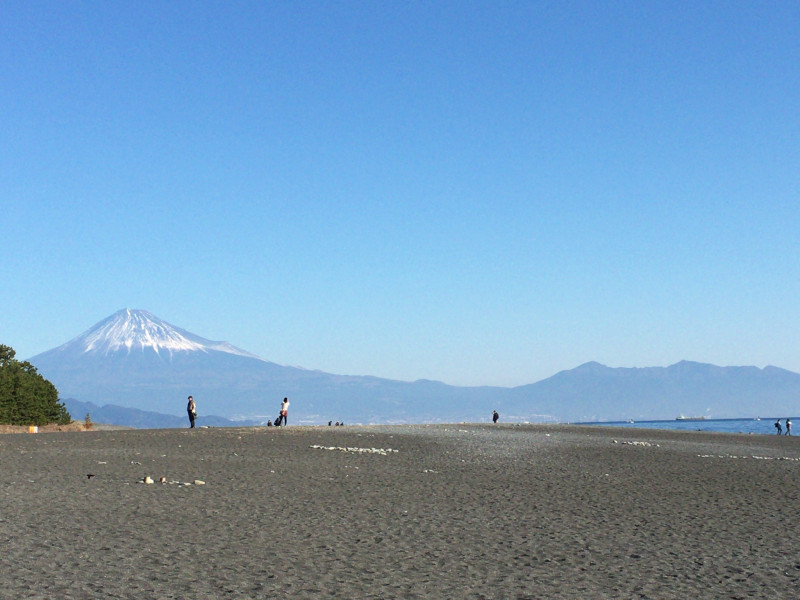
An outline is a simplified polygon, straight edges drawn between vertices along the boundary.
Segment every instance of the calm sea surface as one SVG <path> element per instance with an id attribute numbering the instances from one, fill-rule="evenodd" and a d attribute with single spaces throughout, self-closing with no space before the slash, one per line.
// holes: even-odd
<path id="1" fill-rule="evenodd" d="M 685 421 L 669 420 L 626 422 L 604 422 L 582 423 L 586 425 L 597 425 L 636 428 L 665 429 L 737 433 L 759 434 L 776 435 L 776 429 L 774 425 L 776 418 L 763 418 L 759 420 L 752 418 L 748 419 L 707 419 L 700 421 Z M 792 422 L 792 435 L 800 434 L 800 418 L 789 417 Z M 780 417 L 780 424 L 785 434 L 785 417 Z"/>

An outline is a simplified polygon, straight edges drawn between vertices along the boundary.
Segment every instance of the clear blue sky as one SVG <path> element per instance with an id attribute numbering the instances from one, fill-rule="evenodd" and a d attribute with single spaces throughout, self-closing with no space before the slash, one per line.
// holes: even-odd
<path id="1" fill-rule="evenodd" d="M 274 362 L 333 372 L 413 380 L 425 377 L 459 385 L 521 385 L 592 360 L 611 366 L 665 366 L 684 359 L 727 365 L 775 365 L 800 372 L 800 2 L 468 2 L 31 2 L 0 2 L 0 340 L 25 358 L 60 345 L 121 308 L 140 308 L 209 339 L 225 340 Z"/>

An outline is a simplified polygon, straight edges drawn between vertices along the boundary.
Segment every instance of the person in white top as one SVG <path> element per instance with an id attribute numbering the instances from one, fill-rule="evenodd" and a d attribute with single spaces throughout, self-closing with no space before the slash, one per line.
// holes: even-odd
<path id="1" fill-rule="evenodd" d="M 288 398 L 284 398 L 284 399 L 281 405 L 280 414 L 280 419 L 281 423 L 280 424 L 284 426 L 287 425 L 288 419 L 288 412 L 289 402 Z"/>

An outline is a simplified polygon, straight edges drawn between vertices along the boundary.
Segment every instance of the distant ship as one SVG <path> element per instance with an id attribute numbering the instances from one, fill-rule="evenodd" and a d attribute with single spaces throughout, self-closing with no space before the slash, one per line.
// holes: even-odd
<path id="1" fill-rule="evenodd" d="M 706 419 L 706 417 L 705 416 L 701 416 L 689 417 L 682 415 L 681 415 L 676 418 L 676 421 L 702 421 Z"/>

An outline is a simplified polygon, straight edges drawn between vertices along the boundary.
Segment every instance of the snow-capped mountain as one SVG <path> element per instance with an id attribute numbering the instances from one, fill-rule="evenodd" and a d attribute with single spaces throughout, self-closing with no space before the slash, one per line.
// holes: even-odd
<path id="1" fill-rule="evenodd" d="M 351 422 L 402 422 L 428 420 L 476 418 L 478 413 L 471 403 L 484 405 L 493 388 L 459 388 L 434 382 L 403 382 L 364 376 L 344 376 L 278 365 L 225 342 L 212 341 L 175 326 L 144 310 L 122 309 L 63 345 L 28 359 L 45 377 L 55 384 L 61 397 L 102 406 L 109 405 L 183 416 L 188 394 L 194 395 L 200 414 L 264 421 L 276 418 L 281 398 L 291 396 L 295 422 L 326 423 L 330 420 Z"/>
<path id="2" fill-rule="evenodd" d="M 105 354 L 121 351 L 140 351 L 151 350 L 158 354 L 163 351 L 171 355 L 174 352 L 217 351 L 254 358 L 259 358 L 226 342 L 210 341 L 174 326 L 144 310 L 134 310 L 125 308 L 115 313 L 55 350 L 66 351 L 77 349 L 86 353 Z"/>
<path id="3" fill-rule="evenodd" d="M 276 417 L 282 397 L 291 398 L 290 424 L 322 424 L 331 420 L 353 423 L 454 422 L 487 420 L 496 408 L 504 421 L 581 421 L 637 419 L 669 419 L 681 414 L 709 414 L 718 418 L 748 415 L 793 415 L 800 392 L 800 374 L 773 367 L 724 367 L 684 361 L 668 367 L 614 368 L 591 362 L 538 382 L 514 388 L 449 386 L 435 381 L 404 382 L 367 376 L 345 376 L 278 365 L 224 342 L 211 341 L 174 326 L 145 311 L 123 309 L 63 345 L 28 359 L 56 386 L 62 399 L 184 416 L 187 395 L 194 395 L 202 422 L 203 415 L 262 421 Z"/>

